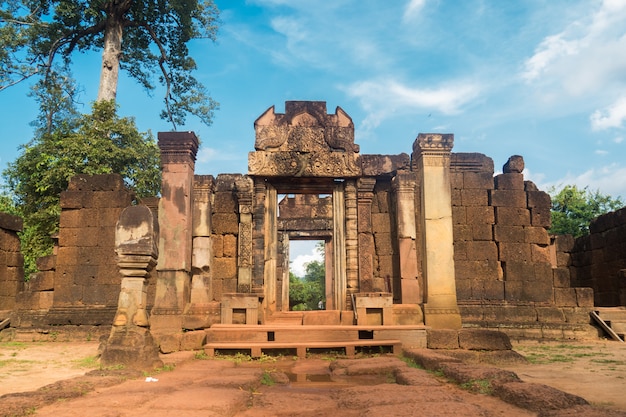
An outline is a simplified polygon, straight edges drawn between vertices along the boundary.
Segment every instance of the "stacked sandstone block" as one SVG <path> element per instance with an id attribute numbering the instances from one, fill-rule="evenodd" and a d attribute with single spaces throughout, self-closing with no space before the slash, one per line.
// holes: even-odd
<path id="1" fill-rule="evenodd" d="M 626 207 L 621 209 L 598 217 L 590 224 L 590 234 L 576 240 L 572 247 L 572 263 L 571 268 L 572 280 L 576 285 L 594 288 L 595 306 L 626 306 Z"/>
<path id="2" fill-rule="evenodd" d="M 216 180 L 212 219 L 212 234 L 214 255 L 212 279 L 213 301 L 220 301 L 224 293 L 237 293 L 237 239 L 239 231 L 238 205 L 235 192 L 235 181 L 242 174 L 219 174 Z"/>
<path id="3" fill-rule="evenodd" d="M 22 218 L 4 213 L 0 213 L 0 311 L 14 309 L 16 302 L 16 296 L 18 292 L 22 290 L 24 279 L 24 260 L 20 250 L 20 241 L 17 233 L 22 230 Z"/>
<path id="4" fill-rule="evenodd" d="M 397 238 L 395 229 L 390 222 L 393 215 L 393 204 L 391 196 L 391 186 L 390 182 L 382 181 L 377 181 L 374 189 L 374 193 L 372 201 L 372 229 L 374 238 L 375 252 L 373 269 L 374 275 L 372 284 L 373 292 L 393 292 L 393 286 L 392 277 L 399 277 L 399 266 L 393 261 L 396 256 L 397 250 L 393 243 Z"/>
<path id="5" fill-rule="evenodd" d="M 120 287 L 120 279 L 117 269 L 115 253 L 115 228 L 121 211 L 132 203 L 134 196 L 124 185 L 122 178 L 116 174 L 108 175 L 79 175 L 72 178 L 66 191 L 62 192 L 60 201 L 61 209 L 58 253 L 56 261 L 56 270 L 54 280 L 54 301 L 53 308 L 103 308 L 116 309 Z M 94 323 L 79 323 L 83 318 L 61 314 L 52 318 L 53 324 L 96 324 Z M 97 321 L 108 320 L 108 317 L 99 319 L 91 317 Z"/>

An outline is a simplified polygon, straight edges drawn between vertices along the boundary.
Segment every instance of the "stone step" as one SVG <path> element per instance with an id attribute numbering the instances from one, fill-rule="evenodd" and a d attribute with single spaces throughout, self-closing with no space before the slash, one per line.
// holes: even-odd
<path id="1" fill-rule="evenodd" d="M 604 321 L 619 322 L 626 323 L 626 308 L 622 307 L 596 307 L 594 309 L 600 318 L 601 317 Z"/>
<path id="2" fill-rule="evenodd" d="M 399 355 L 402 350 L 402 341 L 391 339 L 389 340 L 370 340 L 323 342 L 258 342 L 252 343 L 230 342 L 209 343 L 205 344 L 204 349 L 205 353 L 209 356 L 214 356 L 216 350 L 226 350 L 249 351 L 251 357 L 260 357 L 265 352 L 276 350 L 295 349 L 299 358 L 306 358 L 307 349 L 344 349 L 347 357 L 354 357 L 356 352 L 356 348 L 369 347 L 391 347 L 394 354 Z"/>
<path id="3" fill-rule="evenodd" d="M 426 326 L 420 325 L 392 325 L 388 326 L 374 325 L 355 325 L 351 326 L 331 325 L 312 325 L 308 326 L 279 324 L 251 325 L 240 325 L 216 324 L 205 330 L 207 343 L 262 343 L 266 342 L 285 343 L 317 343 L 370 341 L 391 340 L 401 340 L 405 347 L 426 347 Z"/>

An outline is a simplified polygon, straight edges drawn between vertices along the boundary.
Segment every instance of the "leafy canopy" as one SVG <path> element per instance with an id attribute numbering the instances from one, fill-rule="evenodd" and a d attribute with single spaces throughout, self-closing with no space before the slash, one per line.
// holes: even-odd
<path id="1" fill-rule="evenodd" d="M 133 119 L 117 117 L 115 103 L 109 102 L 95 102 L 91 114 L 82 115 L 73 120 L 62 122 L 50 133 L 43 133 L 22 148 L 19 157 L 2 173 L 8 188 L 12 193 L 16 207 L 24 220 L 24 231 L 22 243 L 29 272 L 33 271 L 36 258 L 50 253 L 52 246 L 51 235 L 57 232 L 60 213 L 59 201 L 61 192 L 67 189 L 70 179 L 77 174 L 96 174 L 119 173 L 139 197 L 157 195 L 160 189 L 159 149 L 151 133 L 139 133 Z"/>
<path id="2" fill-rule="evenodd" d="M 155 77 L 165 89 L 163 117 L 175 127 L 184 123 L 186 114 L 197 115 L 205 124 L 209 125 L 217 105 L 207 94 L 205 88 L 192 74 L 197 64 L 189 54 L 188 44 L 191 40 L 202 38 L 215 40 L 219 13 L 213 1 L 169 0 L 140 1 L 134 0 L 102 0 L 90 1 L 68 0 L 57 1 L 43 0 L 0 0 L 0 91 L 36 75 L 49 86 L 66 75 L 77 52 L 104 51 L 100 89 L 107 87 L 112 95 L 105 96 L 104 100 L 114 99 L 117 88 L 117 69 L 122 69 L 149 91 L 155 88 Z M 105 81 L 104 73 L 114 73 L 113 81 Z"/>
<path id="3" fill-rule="evenodd" d="M 610 196 L 601 194 L 598 190 L 594 192 L 589 191 L 587 187 L 581 189 L 574 185 L 565 185 L 559 191 L 553 187 L 549 190 L 552 200 L 552 210 L 551 208 L 552 225 L 550 229 L 550 233 L 555 234 L 569 234 L 578 237 L 589 234 L 589 226 L 592 220 L 601 215 L 618 209 L 624 206 L 624 202 L 619 198 L 613 198 Z"/>
<path id="4" fill-rule="evenodd" d="M 324 303 L 325 297 L 325 265 L 323 261 L 312 261 L 305 264 L 305 276 L 301 279 L 290 271 L 289 294 L 289 301 L 292 310 L 315 310 L 319 308 L 319 302 Z M 323 254 L 324 248 L 323 241 L 316 246 L 316 250 Z"/>

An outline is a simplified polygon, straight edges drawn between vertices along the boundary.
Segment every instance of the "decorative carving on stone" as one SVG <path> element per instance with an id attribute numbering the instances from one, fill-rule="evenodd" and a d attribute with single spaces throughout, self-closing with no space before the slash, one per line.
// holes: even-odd
<path id="1" fill-rule="evenodd" d="M 116 253 L 122 278 L 117 311 L 110 336 L 104 347 L 101 359 L 104 365 L 123 364 L 132 368 L 145 369 L 150 369 L 163 364 L 158 355 L 158 349 L 148 329 L 149 323 L 146 307 L 147 301 L 147 285 L 146 280 L 155 266 L 158 252 L 157 245 L 158 226 L 150 209 L 145 206 L 129 206 L 122 212 L 116 227 Z"/>
<path id="2" fill-rule="evenodd" d="M 160 149 L 162 165 L 172 164 L 187 163 L 193 166 L 195 163 L 196 156 L 199 145 L 199 141 L 194 132 L 158 132 L 158 145 Z"/>
<path id="3" fill-rule="evenodd" d="M 426 154 L 427 153 L 443 153 L 448 154 L 450 153 L 454 143 L 454 134 L 442 134 L 428 133 L 426 134 L 420 133 L 413 144 L 413 152 Z"/>
<path id="4" fill-rule="evenodd" d="M 276 114 L 273 105 L 255 121 L 256 140 L 255 145 L 256 152 L 249 153 L 249 174 L 261 176 L 286 176 L 299 177 L 303 176 L 322 177 L 353 177 L 360 176 L 362 172 L 358 145 L 354 144 L 354 125 L 350 117 L 338 106 L 334 114 L 326 114 L 326 102 L 287 101 L 285 105 L 285 114 Z"/>

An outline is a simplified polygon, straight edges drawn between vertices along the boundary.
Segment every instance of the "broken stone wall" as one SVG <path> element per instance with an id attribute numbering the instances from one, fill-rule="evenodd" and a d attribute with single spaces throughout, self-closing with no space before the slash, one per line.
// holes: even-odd
<path id="1" fill-rule="evenodd" d="M 524 181 L 522 171 L 524 167 L 522 157 L 512 156 L 503 169 L 504 173 L 493 176 L 493 161 L 482 154 L 453 154 L 451 163 L 452 195 L 457 296 L 465 325 L 504 329 L 513 336 L 536 338 L 575 338 L 588 332 L 588 312 L 593 306 L 588 288 L 574 288 L 567 286 L 560 266 L 552 260 L 556 257 L 547 230 L 550 225 L 550 198 L 548 194 L 538 190 L 532 182 Z M 563 263 L 568 256 L 561 250 L 559 257 Z"/>
<path id="2" fill-rule="evenodd" d="M 7 310 L 14 310 L 16 303 L 16 295 L 23 289 L 24 277 L 24 259 L 21 253 L 19 234 L 16 234 L 22 230 L 22 218 L 4 213 L 0 213 L 0 311 Z"/>
<path id="3" fill-rule="evenodd" d="M 120 289 L 120 281 L 114 254 L 116 224 L 123 209 L 132 204 L 135 195 L 124 186 L 122 178 L 116 174 L 108 175 L 78 175 L 71 179 L 67 190 L 62 193 L 60 202 L 61 208 L 58 250 L 54 280 L 54 301 L 47 318 L 48 324 L 111 324 L 116 308 Z"/>
<path id="4" fill-rule="evenodd" d="M 626 207 L 616 211 L 605 214 L 593 220 L 590 226 L 590 235 L 579 238 L 573 243 L 571 252 L 572 262 L 570 267 L 572 283 L 577 286 L 581 286 L 593 288 L 595 305 L 604 307 L 621 306 L 626 306 Z"/>

